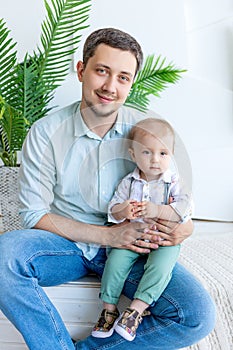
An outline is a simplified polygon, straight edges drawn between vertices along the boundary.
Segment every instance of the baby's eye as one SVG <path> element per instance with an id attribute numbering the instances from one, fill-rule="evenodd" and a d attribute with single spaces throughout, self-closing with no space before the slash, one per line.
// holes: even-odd
<path id="1" fill-rule="evenodd" d="M 167 154 L 167 152 L 161 152 L 161 156 L 166 156 Z"/>
<path id="2" fill-rule="evenodd" d="M 147 150 L 144 150 L 142 153 L 147 155 L 151 153 Z"/>

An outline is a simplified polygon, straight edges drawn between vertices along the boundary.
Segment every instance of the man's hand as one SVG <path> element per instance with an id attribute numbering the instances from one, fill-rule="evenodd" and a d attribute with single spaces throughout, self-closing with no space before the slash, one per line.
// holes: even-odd
<path id="1" fill-rule="evenodd" d="M 159 247 L 158 242 L 158 238 L 155 231 L 151 228 L 149 224 L 136 222 L 123 222 L 125 223 L 115 225 L 111 227 L 111 246 L 114 247 L 128 249 L 140 253 L 148 254 L 152 249 L 156 249 Z"/>
<path id="2" fill-rule="evenodd" d="M 154 232 L 153 230 L 157 229 L 158 232 L 156 232 L 157 235 L 159 240 L 158 242 L 159 246 L 171 246 L 179 244 L 191 235 L 193 231 L 193 223 L 191 219 L 187 222 L 185 223 L 179 224 L 176 222 L 169 221 L 163 220 L 158 219 L 158 220 L 149 219 L 144 219 L 146 223 L 151 224 L 150 229 L 150 233 Z"/>

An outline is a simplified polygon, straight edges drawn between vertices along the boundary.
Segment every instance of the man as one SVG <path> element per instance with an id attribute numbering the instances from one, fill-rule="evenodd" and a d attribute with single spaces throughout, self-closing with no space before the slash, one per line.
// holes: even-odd
<path id="1" fill-rule="evenodd" d="M 21 213 L 23 224 L 28 229 L 4 234 L 0 239 L 0 308 L 8 318 L 19 330 L 31 350 L 74 349 L 73 343 L 57 311 L 41 287 L 55 285 L 78 279 L 93 271 L 101 276 L 106 258 L 105 246 L 122 247 L 141 253 L 149 253 L 151 249 L 157 249 L 158 245 L 176 245 L 192 233 L 192 222 L 180 225 L 170 222 L 154 223 L 130 223 L 109 227 L 106 222 L 107 205 L 119 180 L 129 171 L 132 166 L 127 157 L 127 134 L 132 125 L 145 116 L 123 106 L 137 72 L 141 65 L 142 59 L 141 49 L 136 40 L 126 33 L 112 28 L 106 28 L 95 31 L 88 37 L 84 46 L 83 61 L 77 64 L 78 79 L 82 84 L 82 96 L 81 103 L 75 103 L 35 123 L 29 133 L 23 149 L 20 179 L 20 189 Z M 144 346 L 149 349 L 176 349 L 192 344 L 208 334 L 214 326 L 214 308 L 212 302 L 204 289 L 184 268 L 177 264 L 171 281 L 161 297 L 150 309 L 151 315 L 146 317 L 131 348 L 140 349 Z M 129 344 L 115 333 L 107 339 L 88 338 L 75 344 L 75 349 L 126 349 Z M 144 260 L 143 255 L 139 262 L 135 264 L 125 285 L 124 294 L 132 297 L 142 274 Z"/>

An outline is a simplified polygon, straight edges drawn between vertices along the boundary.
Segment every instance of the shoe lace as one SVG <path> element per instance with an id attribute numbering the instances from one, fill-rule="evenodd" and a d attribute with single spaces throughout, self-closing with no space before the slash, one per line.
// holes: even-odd
<path id="1" fill-rule="evenodd" d="M 110 325 L 115 322 L 115 321 L 119 315 L 119 311 L 118 310 L 114 311 L 112 311 L 112 312 L 105 309 L 104 309 L 101 316 L 98 321 L 98 327 L 102 327 L 106 324 L 108 324 Z M 111 317 L 112 319 L 110 322 L 108 319 L 108 317 Z"/>
<path id="2" fill-rule="evenodd" d="M 129 319 L 134 320 L 134 324 L 135 328 L 138 328 L 139 324 L 141 323 L 144 316 L 147 316 L 151 314 L 151 312 L 147 310 L 146 310 L 141 314 L 139 314 L 137 310 L 129 308 L 127 308 L 124 313 L 122 320 L 122 323 L 126 323 L 127 319 Z"/>

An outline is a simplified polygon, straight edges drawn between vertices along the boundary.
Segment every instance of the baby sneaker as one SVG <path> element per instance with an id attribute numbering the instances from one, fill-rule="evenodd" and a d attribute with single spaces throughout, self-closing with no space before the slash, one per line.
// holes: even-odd
<path id="1" fill-rule="evenodd" d="M 127 340 L 130 341 L 134 340 L 134 339 L 136 335 L 136 331 L 139 325 L 142 321 L 142 316 L 146 315 L 145 316 L 150 314 L 150 312 L 146 311 L 141 315 L 139 312 L 133 309 L 129 308 L 127 308 L 121 316 L 119 320 L 116 325 L 115 330 L 117 333 Z"/>
<path id="2" fill-rule="evenodd" d="M 117 309 L 114 311 L 109 311 L 105 309 L 103 309 L 99 318 L 97 322 L 93 328 L 92 333 L 91 333 L 93 337 L 102 338 L 110 337 L 113 333 L 115 325 L 118 319 L 120 314 L 118 310 Z"/>

